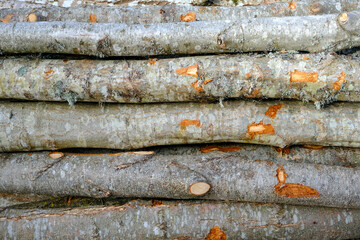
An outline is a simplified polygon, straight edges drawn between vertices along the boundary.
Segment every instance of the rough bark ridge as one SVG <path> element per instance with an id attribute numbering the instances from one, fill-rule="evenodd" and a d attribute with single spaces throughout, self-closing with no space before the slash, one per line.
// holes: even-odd
<path id="1" fill-rule="evenodd" d="M 295 9 L 290 7 L 289 2 L 268 4 L 264 5 L 239 7 L 235 8 L 231 7 L 214 7 L 173 5 L 159 6 L 127 7 L 108 7 L 90 6 L 65 8 L 59 7 L 27 8 L 12 8 L 0 9 L 0 19 L 6 18 L 6 16 L 11 15 L 10 22 L 28 22 L 30 14 L 35 14 L 37 21 L 67 21 L 90 22 L 90 16 L 95 14 L 97 23 L 115 23 L 138 24 L 148 24 L 172 22 L 180 22 L 182 14 L 184 16 L 188 13 L 194 13 L 196 21 L 239 20 L 240 19 L 266 17 L 297 16 L 316 15 L 347 12 L 350 11 L 359 10 L 360 6 L 356 0 L 344 1 L 311 1 L 298 1 Z"/>
<path id="2" fill-rule="evenodd" d="M 294 99 L 306 101 L 313 101 L 319 107 L 337 100 L 360 102 L 360 63 L 358 59 L 330 54 L 285 54 L 252 55 L 208 56 L 162 59 L 136 60 L 54 60 L 18 58 L 0 59 L 0 98 L 20 99 L 27 100 L 66 101 L 73 105 L 75 101 L 141 103 L 150 102 L 180 102 L 206 100 L 216 100 L 220 98 L 287 99 Z M 192 76 L 178 74 L 179 70 L 191 66 L 195 69 L 196 74 Z"/>
<path id="3" fill-rule="evenodd" d="M 17 193 L 25 194 L 30 193 L 55 196 L 81 196 L 102 198 L 107 197 L 122 197 L 133 198 L 138 197 L 184 199 L 202 198 L 216 200 L 229 200 L 255 202 L 270 202 L 303 205 L 360 208 L 360 169 L 335 166 L 295 163 L 278 164 L 278 162 L 246 160 L 230 156 L 215 156 L 211 154 L 204 154 L 200 156 L 190 155 L 164 155 L 155 153 L 143 155 L 142 153 L 128 153 L 93 155 L 68 154 L 58 159 L 53 159 L 45 152 L 28 154 L 24 153 L 0 154 L 0 192 Z M 209 192 L 202 196 L 196 196 L 189 191 L 189 187 L 198 182 L 204 182 L 210 184 L 211 188 Z"/>
<path id="4" fill-rule="evenodd" d="M 21 236 L 25 239 L 59 238 L 64 239 L 73 239 L 69 234 L 80 231 L 81 237 L 86 239 L 95 238 L 101 239 L 122 237 L 128 239 L 204 239 L 213 227 L 218 226 L 226 235 L 228 239 L 254 239 L 275 238 L 298 239 L 346 239 L 359 237 L 360 211 L 356 210 L 329 208 L 319 208 L 283 205 L 269 204 L 239 203 L 194 202 L 168 201 L 159 201 L 155 204 L 150 201 L 144 201 L 138 200 L 119 206 L 66 209 L 48 209 L 34 210 L 8 209 L 0 213 L 0 236 L 5 239 Z"/>
<path id="5" fill-rule="evenodd" d="M 53 53 L 91 55 L 102 57 L 109 56 L 139 56 L 162 55 L 215 53 L 290 50 L 317 52 L 324 51 L 335 51 L 360 46 L 359 25 L 360 12 L 355 11 L 347 14 L 346 19 L 335 14 L 315 16 L 287 17 L 243 19 L 236 21 L 210 21 L 150 24 L 142 25 L 138 24 L 132 25 L 108 23 L 49 22 L 23 23 L 3 23 L 0 32 L 2 39 L 0 43 L 0 50 L 4 53 Z"/>
<path id="6" fill-rule="evenodd" d="M 254 143 L 282 147 L 305 144 L 331 146 L 360 147 L 360 125 L 359 118 L 360 110 L 356 104 L 342 103 L 336 103 L 320 111 L 311 104 L 304 104 L 300 102 L 262 102 L 230 101 L 219 104 L 190 103 L 158 104 L 146 104 L 140 105 L 124 104 L 120 105 L 110 104 L 102 107 L 94 104 L 80 104 L 70 107 L 66 104 L 53 103 L 13 102 L 1 102 L 0 107 L 0 151 L 21 151 L 70 148 L 98 148 L 133 149 L 152 146 L 182 144 L 228 142 Z"/>

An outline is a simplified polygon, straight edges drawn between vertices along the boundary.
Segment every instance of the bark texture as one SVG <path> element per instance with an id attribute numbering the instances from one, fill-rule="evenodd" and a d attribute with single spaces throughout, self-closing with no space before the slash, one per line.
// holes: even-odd
<path id="1" fill-rule="evenodd" d="M 312 105 L 299 102 L 262 102 L 231 101 L 221 104 L 187 103 L 166 104 L 122 105 L 110 104 L 102 107 L 94 104 L 78 104 L 73 107 L 60 103 L 4 102 L 0 103 L 0 151 L 21 151 L 69 148 L 98 148 L 133 149 L 152 146 L 182 144 L 226 142 L 256 143 L 281 147 L 308 144 L 315 145 L 360 147 L 360 127 L 359 118 L 360 110 L 356 104 L 342 103 L 334 104 L 322 110 L 318 110 Z M 281 108 L 275 111 L 276 106 Z"/>
<path id="2" fill-rule="evenodd" d="M 134 103 L 157 102 L 179 102 L 209 100 L 216 100 L 220 98 L 281 99 L 294 99 L 315 102 L 318 108 L 337 100 L 341 101 L 360 102 L 360 61 L 356 58 L 330 54 L 285 54 L 214 56 L 208 56 L 162 59 L 138 60 L 55 60 L 16 58 L 0 59 L 0 98 L 20 99 L 25 100 L 68 101 L 71 105 L 77 101 L 100 102 L 121 102 Z M 188 66 L 196 66 L 197 72 L 197 77 L 186 75 L 179 75 L 178 70 Z M 315 77 L 308 79 L 301 78 L 310 74 Z M 199 84 L 201 89 L 194 87 L 195 82 Z M 297 78 L 304 81 L 293 81 Z"/>
<path id="3" fill-rule="evenodd" d="M 317 52 L 324 51 L 335 51 L 360 46 L 359 25 L 360 12 L 355 11 L 348 14 L 348 20 L 344 22 L 339 20 L 338 14 L 312 16 L 243 19 L 236 21 L 212 21 L 148 24 L 144 25 L 138 24 L 133 25 L 106 23 L 51 22 L 7 23 L 2 23 L 0 49 L 4 53 L 52 53 L 90 55 L 102 57 L 109 56 L 139 56 L 162 55 L 215 53 L 290 50 Z"/>
<path id="4" fill-rule="evenodd" d="M 211 154 L 193 155 L 164 155 L 155 153 L 147 155 L 135 153 L 88 155 L 65 154 L 62 158 L 53 159 L 46 153 L 22 153 L 4 154 L 0 155 L 0 192 L 60 196 L 81 196 L 102 198 L 107 197 L 120 197 L 133 198 L 137 197 L 181 199 L 190 199 L 199 198 L 217 200 L 229 200 L 255 202 L 270 202 L 303 205 L 312 205 L 338 207 L 360 208 L 360 169 L 335 166 L 295 163 L 290 163 L 281 164 L 276 162 L 247 160 L 229 155 L 215 156 Z M 198 182 L 204 182 L 210 184 L 211 188 L 209 192 L 201 196 L 194 195 L 189 191 L 190 186 Z M 283 180 L 279 173 L 280 169 L 287 177 Z"/>
<path id="5" fill-rule="evenodd" d="M 8 20 L 11 22 L 29 22 L 29 14 L 35 14 L 38 21 L 63 21 L 90 22 L 90 15 L 95 15 L 97 23 L 115 23 L 138 24 L 148 24 L 174 22 L 181 22 L 181 15 L 185 15 L 188 13 L 195 13 L 195 21 L 236 20 L 250 18 L 292 16 L 297 16 L 316 15 L 347 12 L 357 10 L 359 10 L 360 6 L 356 0 L 344 1 L 311 1 L 298 1 L 295 9 L 289 8 L 289 2 L 268 4 L 255 6 L 247 6 L 234 8 L 232 7 L 212 7 L 175 5 L 132 7 L 102 7 L 96 6 L 74 7 L 67 8 L 59 7 L 27 8 L 8 8 L 0 9 L 0 19 L 4 19 L 9 15 L 14 15 Z"/>
<path id="6" fill-rule="evenodd" d="M 218 226 L 226 235 L 228 239 L 255 239 L 274 238 L 297 239 L 341 239 L 356 238 L 360 236 L 359 227 L 360 211 L 356 210 L 329 208 L 319 208 L 270 204 L 237 203 L 197 202 L 163 201 L 154 206 L 151 201 L 134 201 L 120 206 L 95 207 L 87 208 L 30 210 L 8 209 L 0 213 L 0 236 L 5 239 L 13 238 L 30 239 L 73 239 L 75 235 L 80 239 L 98 238 L 102 239 L 122 237 L 126 239 L 204 239 L 213 227 Z"/>
<path id="7" fill-rule="evenodd" d="M 239 0 L 235 1 L 223 0 L 213 0 L 209 1 L 201 0 L 39 0 L 0 0 L 0 8 L 13 8 L 26 7 L 39 8 L 49 6 L 71 7 L 80 6 L 87 6 L 91 5 L 102 6 L 133 6 L 156 5 L 171 5 L 175 4 L 180 5 L 216 5 L 233 6 L 237 5 L 241 6 L 246 5 L 258 5 L 274 3 L 281 2 L 287 2 L 287 0 Z"/>
<path id="8" fill-rule="evenodd" d="M 329 147 L 307 145 L 301 146 L 294 146 L 286 148 L 282 148 L 259 145 L 222 143 L 224 144 L 209 145 L 173 146 L 149 148 L 155 152 L 155 153 L 163 155 L 174 155 L 176 156 L 185 155 L 191 158 L 192 156 L 201 157 L 205 157 L 228 158 L 228 157 L 271 164 L 272 163 L 280 164 L 293 163 L 318 164 L 333 166 L 351 167 L 356 168 L 360 167 L 360 148 Z M 87 148 L 86 153 L 99 153 L 98 149 L 90 151 Z M 103 150 L 103 153 L 114 153 L 115 150 Z"/>

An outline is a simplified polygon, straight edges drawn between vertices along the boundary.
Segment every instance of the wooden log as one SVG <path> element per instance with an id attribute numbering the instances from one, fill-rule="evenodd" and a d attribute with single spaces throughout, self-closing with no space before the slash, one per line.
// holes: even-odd
<path id="1" fill-rule="evenodd" d="M 209 145 L 162 147 L 152 148 L 155 154 L 165 156 L 169 155 L 186 157 L 192 160 L 192 156 L 210 158 L 220 158 L 227 159 L 228 157 L 259 162 L 265 164 L 285 164 L 290 162 L 294 163 L 319 164 L 337 166 L 341 166 L 349 168 L 360 168 L 360 163 L 359 159 L 360 153 L 360 149 L 356 148 L 329 147 L 315 146 L 295 146 L 284 149 L 258 145 L 236 144 L 218 144 L 216 145 Z M 28 194 L 20 194 L 0 193 L 0 208 L 33 202 L 42 200 L 42 202 L 31 204 L 31 208 L 39 208 L 49 206 L 53 206 L 57 208 L 62 207 L 67 207 L 84 206 L 83 199 L 75 197 L 66 197 L 62 199 L 58 199 L 51 196 Z M 76 151 L 72 150 L 68 154 L 74 153 L 81 154 L 120 154 L 117 150 L 83 149 L 77 149 Z M 95 204 L 95 202 L 104 201 L 104 199 L 91 199 L 90 204 Z M 52 156 L 55 154 L 49 154 Z"/>
<path id="2" fill-rule="evenodd" d="M 321 1 L 306 0 L 304 1 L 296 2 L 296 8 L 292 8 L 288 2 L 283 2 L 253 6 L 246 6 L 234 8 L 232 7 L 219 7 L 172 5 L 158 6 L 122 7 L 108 7 L 96 6 L 74 7 L 62 8 L 64 7 L 20 8 L 8 8 L 0 9 L 0 19 L 5 19 L 10 15 L 9 22 L 28 22 L 30 15 L 35 15 L 38 21 L 62 21 L 91 22 L 90 16 L 95 16 L 94 22 L 101 23 L 147 24 L 188 21 L 206 21 L 229 20 L 236 20 L 249 18 L 268 17 L 295 16 L 317 15 L 346 12 L 350 11 L 359 10 L 360 6 L 356 0 L 338 1 L 331 0 Z M 195 18 L 186 19 L 180 16 L 185 16 L 190 13 L 194 14 Z"/>
<path id="3" fill-rule="evenodd" d="M 223 144 L 208 145 L 172 146 L 149 148 L 158 154 L 175 156 L 186 155 L 190 158 L 195 155 L 197 157 L 208 157 L 223 158 L 232 157 L 245 160 L 260 162 L 266 164 L 284 164 L 288 163 L 319 164 L 333 166 L 341 166 L 349 168 L 360 168 L 360 148 L 327 147 L 316 145 L 311 145 L 295 146 L 284 148 L 248 144 L 222 143 Z M 87 149 L 80 152 L 93 153 L 99 153 L 99 149 L 93 150 Z M 103 150 L 103 153 L 113 153 L 117 150 Z M 76 151 L 79 153 L 79 149 Z"/>
<path id="4" fill-rule="evenodd" d="M 266 238 L 305 239 L 346 239 L 359 237 L 360 211 L 355 209 L 321 208 L 283 205 L 269 204 L 237 203 L 203 202 L 159 201 L 155 204 L 150 201 L 143 201 L 139 200 L 120 205 L 59 209 L 7 209 L 0 213 L 0 237 L 4 239 L 15 238 L 28 239 L 41 238 L 53 239 L 57 238 L 66 239 L 71 239 L 81 233 L 81 238 L 89 239 L 96 237 L 101 239 L 122 237 L 128 239 L 203 239 L 208 236 L 212 229 L 220 231 L 229 239 L 262 239 Z"/>
<path id="5" fill-rule="evenodd" d="M 360 12 L 355 11 L 346 13 L 347 21 L 342 21 L 342 15 L 333 14 L 314 16 L 305 16 L 243 19 L 236 21 L 209 21 L 151 24 L 142 25 L 138 24 L 133 25 L 109 23 L 50 22 L 3 23 L 0 32 L 2 39 L 0 43 L 0 51 L 4 53 L 49 53 L 91 55 L 100 57 L 111 56 L 140 56 L 186 54 L 205 54 L 235 52 L 270 51 L 290 50 L 315 52 L 328 51 L 335 51 L 360 46 L 360 37 L 357 33 L 360 27 L 358 24 L 360 16 Z"/>
<path id="6" fill-rule="evenodd" d="M 360 179 L 359 168 L 298 163 L 290 163 L 282 164 L 269 160 L 265 161 L 247 160 L 237 157 L 223 155 L 217 157 L 211 154 L 193 155 L 165 155 L 154 153 L 144 155 L 140 153 L 82 154 L 66 154 L 58 159 L 54 159 L 46 152 L 29 154 L 23 153 L 0 154 L 0 192 L 47 195 L 56 196 L 81 196 L 103 198 L 107 197 L 191 199 L 199 198 L 217 200 L 284 203 L 288 204 L 337 207 L 360 208 Z"/>
<path id="7" fill-rule="evenodd" d="M 289 2 L 286 0 L 239 0 L 235 1 L 221 0 L 213 0 L 209 1 L 203 0 L 164 0 L 166 1 L 158 0 L 144 0 L 140 1 L 134 0 L 106 0 L 108 1 L 100 0 L 65 0 L 61 1 L 57 0 L 43 0 L 39 1 L 33 0 L 8 0 L 0 2 L 0 8 L 25 8 L 23 7 L 40 8 L 50 6 L 70 7 L 81 6 L 89 6 L 93 5 L 100 6 L 110 6 L 114 7 L 123 6 L 133 6 L 156 5 L 207 5 L 217 5 L 232 6 L 236 5 L 243 6 L 260 5 L 281 2 Z"/>
<path id="8" fill-rule="evenodd" d="M 22 151 L 69 148 L 97 148 L 134 149 L 153 146 L 183 144 L 226 142 L 253 143 L 282 147 L 308 144 L 312 145 L 360 147 L 360 137 L 359 109 L 356 104 L 342 103 L 336 103 L 322 110 L 318 110 L 311 104 L 304 104 L 300 102 L 261 102 L 229 101 L 222 104 L 192 103 L 157 104 L 145 104 L 141 105 L 125 104 L 120 105 L 110 104 L 102 107 L 95 104 L 80 104 L 70 107 L 66 104 L 55 103 L 15 102 L 0 102 L 0 148 L 1 152 L 10 151 Z"/>
<path id="9" fill-rule="evenodd" d="M 137 60 L 106 60 L 102 61 L 94 60 L 56 60 L 17 58 L 0 59 L 0 98 L 5 99 L 39 100 L 43 101 L 68 101 L 72 106 L 76 101 L 99 102 L 125 102 L 129 103 L 203 101 L 233 98 L 266 99 L 295 99 L 305 101 L 313 101 L 318 108 L 337 100 L 341 101 L 360 102 L 360 63 L 358 59 L 352 59 L 347 56 L 328 54 L 290 54 L 285 54 L 213 56 L 205 56 L 163 59 Z M 191 76 L 186 72 L 178 74 L 180 70 L 189 69 L 185 67 L 192 67 L 196 73 Z"/>

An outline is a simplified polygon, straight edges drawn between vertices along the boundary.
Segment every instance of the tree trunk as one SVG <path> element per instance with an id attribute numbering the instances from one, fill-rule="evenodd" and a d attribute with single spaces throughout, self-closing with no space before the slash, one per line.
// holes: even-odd
<path id="1" fill-rule="evenodd" d="M 198 202 L 164 201 L 151 202 L 138 200 L 119 206 L 108 206 L 67 209 L 44 209 L 38 210 L 8 209 L 0 213 L 0 236 L 4 239 L 12 238 L 31 239 L 73 239 L 75 235 L 80 239 L 91 239 L 95 238 L 106 239 L 118 238 L 120 236 L 125 239 L 204 239 L 215 226 L 219 226 L 221 231 L 230 239 L 265 239 L 270 237 L 277 239 L 347 239 L 360 237 L 359 227 L 360 223 L 360 210 L 355 210 L 331 208 L 321 208 L 268 204 L 239 203 Z"/>
<path id="2" fill-rule="evenodd" d="M 298 163 L 289 163 L 281 164 L 274 161 L 245 160 L 235 156 L 227 155 L 217 156 L 212 154 L 192 155 L 164 155 L 151 152 L 117 153 L 97 155 L 82 154 L 78 155 L 68 153 L 61 157 L 54 159 L 45 152 L 28 154 L 22 153 L 4 154 L 0 155 L 1 164 L 0 173 L 0 192 L 17 193 L 25 194 L 30 193 L 54 196 L 81 196 L 102 198 L 109 197 L 190 199 L 199 198 L 217 200 L 284 203 L 289 204 L 356 208 L 360 208 L 360 169 L 337 166 L 332 166 Z M 210 191 L 206 190 L 202 194 L 197 194 L 190 188 L 197 183 L 205 183 L 211 187 Z"/>
<path id="3" fill-rule="evenodd" d="M 72 104 L 77 101 L 142 103 L 149 102 L 171 102 L 216 100 L 220 98 L 287 99 L 294 99 L 306 101 L 314 101 L 319 108 L 336 100 L 360 102 L 360 62 L 355 59 L 351 60 L 347 56 L 316 54 L 270 54 L 257 56 L 240 55 L 222 56 L 204 56 L 180 58 L 140 60 L 106 60 L 102 61 L 94 60 L 54 60 L 18 58 L 0 59 L 0 98 L 20 99 L 24 100 L 67 101 Z M 187 67 L 192 67 L 197 75 L 180 75 L 179 71 Z"/>
<path id="4" fill-rule="evenodd" d="M 134 25 L 107 23 L 49 22 L 23 23 L 3 23 L 0 32 L 2 39 L 0 43 L 0 50 L 4 53 L 50 53 L 92 55 L 101 57 L 110 56 L 137 56 L 216 53 L 262 51 L 292 50 L 316 52 L 325 51 L 335 51 L 360 46 L 360 38 L 357 33 L 360 28 L 359 24 L 360 12 L 355 11 L 342 15 L 333 14 L 313 16 L 244 19 L 236 21 L 210 21 L 152 24 L 148 25 Z"/>
<path id="5" fill-rule="evenodd" d="M 312 105 L 299 102 L 260 102 L 230 101 L 223 104 L 189 103 L 163 104 L 123 105 L 111 104 L 102 107 L 94 104 L 78 104 L 73 107 L 60 103 L 6 102 L 0 103 L 0 145 L 1 151 L 21 151 L 69 148 L 97 148 L 134 149 L 151 146 L 202 143 L 229 142 L 254 143 L 282 147 L 307 144 L 314 145 L 360 147 L 360 125 L 359 118 L 360 110 L 356 104 L 342 103 L 335 104 L 319 111 Z"/>
<path id="6" fill-rule="evenodd" d="M 316 1 L 308 0 L 295 3 L 297 8 L 291 8 L 288 2 L 268 4 L 264 5 L 239 7 L 235 8 L 231 7 L 213 7 L 174 5 L 156 6 L 124 7 L 105 7 L 93 6 L 64 8 L 60 7 L 26 8 L 8 8 L 0 10 L 0 19 L 5 19 L 7 15 L 11 15 L 10 22 L 28 22 L 30 14 L 35 14 L 37 21 L 67 21 L 90 22 L 90 15 L 96 15 L 95 21 L 99 23 L 115 23 L 138 24 L 150 24 L 172 22 L 179 22 L 183 20 L 209 21 L 226 20 L 236 20 L 250 18 L 292 16 L 297 16 L 316 15 L 347 12 L 350 11 L 359 10 L 360 6 L 356 0 L 342 1 Z M 195 13 L 195 19 L 189 18 L 190 19 L 183 18 L 189 13 Z"/>

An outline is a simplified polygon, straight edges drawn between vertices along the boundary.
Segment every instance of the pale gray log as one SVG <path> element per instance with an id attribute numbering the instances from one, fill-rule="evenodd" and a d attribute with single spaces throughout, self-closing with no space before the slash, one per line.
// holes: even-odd
<path id="1" fill-rule="evenodd" d="M 78 104 L 73 107 L 61 103 L 5 102 L 0 103 L 0 151 L 21 151 L 69 148 L 99 148 L 132 149 L 152 146 L 182 144 L 225 142 L 253 143 L 283 147 L 292 145 L 303 144 L 334 146 L 360 147 L 360 124 L 359 120 L 360 110 L 357 104 L 337 103 L 318 111 L 312 104 L 304 104 L 300 102 L 263 102 L 229 101 L 222 104 L 192 103 L 155 104 L 145 104 L 141 105 L 125 104 L 120 105 L 110 104 L 102 107 L 95 104 Z M 273 104 L 284 104 L 273 119 L 265 114 Z"/>
<path id="2" fill-rule="evenodd" d="M 147 25 L 132 25 L 108 23 L 49 22 L 21 23 L 2 23 L 0 49 L 4 53 L 51 53 L 93 55 L 101 57 L 110 56 L 137 56 L 214 53 L 261 51 L 291 50 L 316 52 L 325 51 L 335 51 L 360 46 L 360 36 L 354 33 L 359 31 L 356 24 L 351 23 L 359 21 L 360 14 L 354 12 L 346 23 L 338 24 L 338 14 L 332 14 L 316 16 L 306 16 L 246 19 L 235 21 L 231 20 L 151 24 Z"/>
<path id="3" fill-rule="evenodd" d="M 248 18 L 265 17 L 298 16 L 315 15 L 337 13 L 359 10 L 360 6 L 356 0 L 337 1 L 333 0 L 319 1 L 308 0 L 300 2 L 296 1 L 297 5 L 295 9 L 289 9 L 289 2 L 258 5 L 259 6 L 229 7 L 185 6 L 181 5 L 150 6 L 134 7 L 108 7 L 92 6 L 64 8 L 60 7 L 26 8 L 9 8 L 0 10 L 0 19 L 4 19 L 8 15 L 15 15 L 10 18 L 10 22 L 27 22 L 29 14 L 35 14 L 37 17 L 37 21 L 67 21 L 90 22 L 90 15 L 94 14 L 98 23 L 116 23 L 139 24 L 148 24 L 172 22 L 181 22 L 181 16 L 191 12 L 195 13 L 196 21 L 236 20 Z"/>
<path id="4" fill-rule="evenodd" d="M 266 238 L 283 239 L 347 239 L 360 237 L 359 225 L 360 211 L 353 209 L 322 208 L 267 204 L 237 203 L 199 202 L 164 201 L 162 205 L 152 206 L 151 201 L 134 201 L 124 205 L 118 206 L 75 208 L 71 209 L 46 209 L 38 210 L 8 209 L 0 213 L 0 236 L 5 239 L 13 238 L 30 239 L 74 239 L 76 235 L 78 239 L 109 239 L 121 237 L 125 239 L 204 239 L 214 226 L 219 226 L 223 232 L 227 235 L 227 239 L 262 239 Z"/>
<path id="5" fill-rule="evenodd" d="M 284 203 L 289 204 L 356 208 L 360 208 L 360 169 L 337 166 L 331 166 L 301 163 L 285 163 L 254 161 L 226 155 L 218 156 L 210 154 L 194 155 L 164 155 L 155 153 L 150 155 L 142 155 L 131 153 L 127 153 L 117 156 L 107 154 L 99 155 L 66 155 L 59 160 L 50 158 L 47 152 L 42 153 L 33 153 L 30 157 L 27 153 L 0 154 L 0 192 L 28 194 L 33 193 L 41 195 L 61 196 L 112 197 L 121 197 L 132 198 L 136 197 L 182 199 L 192 199 L 197 198 L 217 200 Z M 280 196 L 273 187 L 279 183 L 275 173 L 281 164 L 288 176 L 285 183 L 293 183 L 305 185 L 316 190 L 321 196 L 301 197 L 292 197 Z M 211 187 L 210 191 L 204 195 L 198 197 L 190 193 L 189 187 L 196 182 L 207 182 Z"/>
<path id="6" fill-rule="evenodd" d="M 287 0 L 240 0 L 236 1 L 216 0 L 207 1 L 203 0 L 140 0 L 142 1 L 134 0 L 74 0 L 43 0 L 39 1 L 31 0 L 0 0 L 0 8 L 12 8 L 27 7 L 38 8 L 50 6 L 54 6 L 67 7 L 96 5 L 97 6 L 133 6 L 156 5 L 174 5 L 172 4 L 181 5 L 206 5 L 211 4 L 229 6 L 237 5 L 241 6 L 246 5 L 254 5 L 267 4 L 279 2 L 287 2 Z"/>
<path id="7" fill-rule="evenodd" d="M 358 59 L 352 59 L 347 56 L 330 54 L 285 54 L 253 55 L 205 56 L 151 60 L 106 60 L 102 61 L 92 60 L 54 60 L 18 58 L 0 59 L 0 98 L 9 99 L 56 101 L 67 101 L 73 105 L 76 101 L 97 102 L 120 102 L 135 103 L 158 102 L 179 102 L 213 100 L 232 98 L 271 99 L 293 99 L 315 102 L 318 107 L 336 101 L 360 102 L 360 63 Z M 295 70 L 307 73 L 317 73 L 318 77 L 315 82 L 291 82 L 291 75 Z M 198 64 L 198 78 L 184 75 L 176 74 L 177 69 Z M 343 74 L 346 81 L 339 85 L 339 89 L 333 88 Z M 203 91 L 196 90 L 192 85 L 197 79 Z M 209 79 L 214 79 L 207 84 L 202 83 Z"/>

